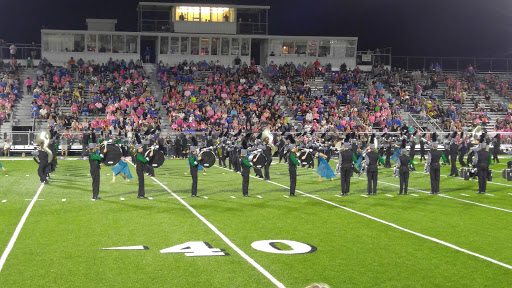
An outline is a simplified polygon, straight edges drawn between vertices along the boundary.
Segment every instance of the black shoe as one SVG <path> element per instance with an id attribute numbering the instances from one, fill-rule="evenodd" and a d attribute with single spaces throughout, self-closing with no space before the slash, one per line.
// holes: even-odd
<path id="1" fill-rule="evenodd" d="M 290 197 L 297 197 L 297 195 L 293 194 L 294 195 L 290 195 Z"/>
<path id="2" fill-rule="evenodd" d="M 265 177 L 261 176 L 258 176 L 258 178 L 260 178 L 261 179 Z"/>
<path id="3" fill-rule="evenodd" d="M 372 195 L 372 193 L 368 193 L 365 195 Z"/>
<path id="4" fill-rule="evenodd" d="M 137 196 L 138 199 L 149 199 L 147 197 L 143 196 Z"/>
<path id="5" fill-rule="evenodd" d="M 265 178 L 264 181 L 270 181 L 270 179 L 269 178 Z"/>
<path id="6" fill-rule="evenodd" d="M 373 193 L 373 195 L 377 195 L 377 193 Z"/>
<path id="7" fill-rule="evenodd" d="M 432 195 L 435 195 L 437 193 L 434 192 L 432 192 L 428 194 Z"/>
<path id="8" fill-rule="evenodd" d="M 98 200 L 103 199 L 101 197 L 95 196 L 97 197 L 93 197 L 93 199 Z"/>
<path id="9" fill-rule="evenodd" d="M 48 182 L 50 181 L 46 180 L 43 182 L 41 183 L 48 184 L 50 183 Z"/>
<path id="10" fill-rule="evenodd" d="M 398 195 L 403 195 L 403 193 L 398 193 Z"/>
<path id="11" fill-rule="evenodd" d="M 406 191 L 404 194 L 404 195 L 408 195 Z"/>

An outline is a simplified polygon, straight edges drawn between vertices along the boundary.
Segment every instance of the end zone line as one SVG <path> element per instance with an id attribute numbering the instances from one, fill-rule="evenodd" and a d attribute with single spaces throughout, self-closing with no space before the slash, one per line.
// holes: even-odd
<path id="1" fill-rule="evenodd" d="M 0 258 L 0 272 L 1 272 L 4 265 L 8 256 L 10 253 L 16 241 L 27 218 L 38 198 L 45 184 L 41 184 L 41 185 L 27 208 L 20 221 L 16 228 L 14 233 L 9 242 L 1 257 Z"/>
<path id="2" fill-rule="evenodd" d="M 321 198 L 315 195 L 313 195 L 297 190 L 295 191 L 304 195 L 318 200 L 345 210 L 359 215 L 381 223 L 412 234 L 420 237 L 440 244 L 451 248 L 465 253 L 482 259 L 512 270 L 512 266 L 488 257 L 465 249 L 433 237 L 428 236 L 408 229 L 392 223 L 369 215 L 335 203 Z M 290 188 L 286 186 L 272 181 L 263 181 L 288 189 Z M 252 176 L 253 177 L 262 180 L 262 179 Z M 225 167 L 221 169 L 226 169 Z"/>
<path id="3" fill-rule="evenodd" d="M 225 242 L 242 257 L 278 287 L 285 288 L 285 286 L 274 277 L 260 265 L 254 260 L 239 248 L 232 242 L 221 232 L 187 203 L 178 196 L 167 187 L 154 177 L 149 177 L 157 183 L 175 198 L 179 201 L 195 215 Z M 135 166 L 131 161 L 127 161 L 132 165 Z"/>

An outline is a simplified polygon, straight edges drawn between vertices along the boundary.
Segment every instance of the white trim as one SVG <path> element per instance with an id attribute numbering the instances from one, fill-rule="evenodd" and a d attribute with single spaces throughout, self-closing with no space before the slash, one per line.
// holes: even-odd
<path id="1" fill-rule="evenodd" d="M 39 188 L 34 197 L 27 208 L 15 230 L 15 231 L 10 240 L 0 259 L 0 272 L 1 272 L 4 265 L 17 239 L 25 222 L 28 217 L 42 190 L 45 185 L 46 184 L 41 184 Z"/>
<path id="2" fill-rule="evenodd" d="M 244 252 L 239 248 L 221 232 L 187 203 L 183 200 L 166 186 L 154 177 L 149 177 L 157 183 L 175 198 L 179 201 L 197 217 L 206 225 L 226 243 L 242 257 L 266 277 L 279 288 L 285 288 L 285 286 L 280 282 L 260 265 Z M 132 165 L 135 166 L 131 161 L 127 161 Z"/>
<path id="3" fill-rule="evenodd" d="M 437 243 L 468 254 L 512 270 L 512 265 L 507 264 L 488 257 L 465 249 L 433 237 L 428 236 L 411 230 L 375 217 L 369 215 L 335 203 L 321 198 L 315 195 L 313 195 L 297 190 L 295 191 L 304 195 L 321 201 L 345 210 L 367 218 L 381 223 L 392 227 L 397 229 L 420 237 Z M 264 181 L 284 188 L 290 189 L 286 186 L 272 181 Z M 257 179 L 264 180 L 254 176 L 250 176 Z M 226 168 L 217 167 L 223 169 L 230 171 Z"/>

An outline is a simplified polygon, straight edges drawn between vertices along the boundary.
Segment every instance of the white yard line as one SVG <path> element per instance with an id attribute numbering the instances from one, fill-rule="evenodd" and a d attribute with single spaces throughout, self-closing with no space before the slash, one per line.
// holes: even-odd
<path id="1" fill-rule="evenodd" d="M 297 190 L 295 191 L 297 192 L 310 197 L 345 210 L 367 218 L 406 232 L 437 243 L 451 248 L 473 256 L 477 257 L 490 262 L 512 270 L 512 266 L 483 255 L 473 252 L 449 243 L 430 236 L 425 235 L 386 221 L 369 215 L 349 208 L 321 198 L 315 195 L 313 195 Z M 264 181 L 284 188 L 290 189 L 286 186 L 272 181 Z M 228 170 L 229 169 L 219 167 L 219 168 Z M 259 178 L 252 176 L 251 177 L 259 179 Z"/>
<path id="2" fill-rule="evenodd" d="M 35 195 L 27 208 L 20 221 L 15 230 L 15 231 L 10 240 L 0 259 L 0 272 L 1 272 L 4 265 L 18 237 L 25 222 L 28 217 L 42 190 L 45 184 L 41 184 Z"/>
<path id="3" fill-rule="evenodd" d="M 154 177 L 149 177 L 157 183 L 175 198 L 179 201 L 197 217 L 206 225 L 226 243 L 242 257 L 273 283 L 277 287 L 283 288 L 286 287 L 267 271 L 259 264 L 239 248 L 221 232 L 212 224 L 201 215 L 193 208 L 167 187 Z M 128 162 L 132 165 L 135 166 L 131 161 Z"/>
<path id="4" fill-rule="evenodd" d="M 441 197 L 455 200 L 480 206 L 493 209 L 502 211 L 510 213 L 512 213 L 512 210 L 509 210 L 493 206 L 483 204 L 475 202 L 449 196 L 442 194 L 436 195 L 440 197 Z M 422 190 L 408 187 L 410 188 L 407 189 L 418 192 L 429 194 L 429 193 L 430 192 Z M 399 185 L 381 181 L 378 181 L 378 183 L 384 184 L 396 187 L 399 187 Z"/>

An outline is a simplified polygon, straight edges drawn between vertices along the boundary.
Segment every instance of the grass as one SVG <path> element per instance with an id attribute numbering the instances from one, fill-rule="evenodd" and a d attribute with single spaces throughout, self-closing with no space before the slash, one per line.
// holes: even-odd
<path id="1" fill-rule="evenodd" d="M 101 171 L 100 201 L 91 201 L 91 183 L 87 161 L 60 161 L 57 171 L 36 202 L 0 274 L 0 287 L 276 287 L 273 283 L 242 257 L 179 201 L 158 184 L 146 176 L 146 192 L 153 200 L 137 200 L 137 180 L 127 183 L 119 177 L 116 184 L 110 184 L 112 171 L 104 165 Z M 251 177 L 249 192 L 253 197 L 242 198 L 240 175 L 215 166 L 199 174 L 199 195 L 209 198 L 189 198 L 191 181 L 185 160 L 168 160 L 162 168 L 156 170 L 156 178 L 180 197 L 250 257 L 286 287 L 304 287 L 314 282 L 323 282 L 335 287 L 509 287 L 512 282 L 512 271 L 504 267 L 307 196 L 286 199 L 288 189 Z M 366 191 L 366 177 L 352 178 L 351 196 L 340 198 L 339 176 L 333 181 L 319 182 L 314 169 L 299 169 L 297 188 L 302 192 L 446 242 L 512 266 L 511 213 L 416 191 L 408 191 L 419 196 L 397 196 L 398 179 L 393 177 L 391 169 L 379 170 L 378 196 L 361 197 Z M 8 171 L 0 173 L 0 252 L 4 250 L 27 207 L 40 185 L 36 175 L 36 164 L 31 161 L 1 161 Z M 488 184 L 489 195 L 477 195 L 477 182 L 441 176 L 441 192 L 448 196 L 475 202 L 512 211 L 512 184 L 501 178 L 501 173 L 495 172 L 493 182 Z M 311 254 L 285 255 L 262 252 L 250 247 L 256 240 L 295 240 L 313 245 L 319 250 Z M 182 254 L 162 254 L 159 250 L 190 241 L 205 241 L 215 248 L 223 249 L 230 255 L 219 257 L 188 257 Z M 285 186 L 289 185 L 288 166 L 276 164 L 271 167 L 272 181 Z M 429 177 L 422 173 L 411 173 L 409 187 L 429 192 Z M 107 251 L 100 248 L 145 245 L 150 250 L 130 251 Z M 506 165 L 500 164 L 491 167 L 500 172 Z M 441 175 L 449 175 L 449 167 L 443 167 Z M 423 171 L 423 164 L 417 164 L 417 171 Z"/>

